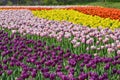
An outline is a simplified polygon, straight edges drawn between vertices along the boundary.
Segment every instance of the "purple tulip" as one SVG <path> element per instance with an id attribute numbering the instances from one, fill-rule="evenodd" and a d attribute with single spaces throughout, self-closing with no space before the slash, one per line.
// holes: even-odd
<path id="1" fill-rule="evenodd" d="M 103 75 L 103 76 L 106 80 L 108 78 L 108 74 L 105 72 Z"/>
<path id="2" fill-rule="evenodd" d="M 56 76 L 54 73 L 51 73 L 50 76 L 50 80 L 54 80 Z"/>
<path id="3" fill-rule="evenodd" d="M 76 64 L 76 63 L 75 59 L 70 59 L 69 61 L 69 65 L 73 66 L 73 68 Z"/>
<path id="4" fill-rule="evenodd" d="M 0 69 L 2 69 L 3 68 L 1 64 L 0 65 Z"/>
<path id="5" fill-rule="evenodd" d="M 70 55 L 69 51 L 68 53 L 64 54 L 64 58 L 68 58 Z"/>
<path id="6" fill-rule="evenodd" d="M 107 70 L 110 68 L 110 64 L 109 63 L 105 65 L 104 69 Z"/>
<path id="7" fill-rule="evenodd" d="M 3 66 L 4 71 L 5 70 L 9 69 L 8 68 L 7 65 Z"/>
<path id="8" fill-rule="evenodd" d="M 91 64 L 86 64 L 86 67 L 89 68 L 91 67 Z"/>
<path id="9" fill-rule="evenodd" d="M 3 73 L 3 71 L 0 71 L 0 77 Z"/>
<path id="10" fill-rule="evenodd" d="M 35 78 L 37 74 L 36 72 L 32 72 L 31 75 L 34 79 Z"/>
<path id="11" fill-rule="evenodd" d="M 96 68 L 96 64 L 92 65 L 92 68 L 95 69 Z"/>
<path id="12" fill-rule="evenodd" d="M 42 67 L 41 72 L 48 72 L 49 70 L 49 68 L 43 68 Z"/>
<path id="13" fill-rule="evenodd" d="M 7 63 L 7 59 L 2 61 L 4 62 L 2 63 L 6 64 Z"/>
<path id="14" fill-rule="evenodd" d="M 7 74 L 10 75 L 14 72 L 11 70 L 7 70 Z"/>
<path id="15" fill-rule="evenodd" d="M 15 80 L 25 80 L 20 77 Z"/>
<path id="16" fill-rule="evenodd" d="M 69 67 L 68 65 L 64 67 L 66 68 L 64 69 L 69 70 L 70 66 Z"/>
<path id="17" fill-rule="evenodd" d="M 50 77 L 50 73 L 46 72 L 44 72 L 43 75 L 45 78 L 49 78 Z"/>
<path id="18" fill-rule="evenodd" d="M 117 70 L 117 74 L 120 75 L 120 70 Z"/>
<path id="19" fill-rule="evenodd" d="M 115 68 L 114 68 L 112 71 L 114 75 L 117 71 Z"/>

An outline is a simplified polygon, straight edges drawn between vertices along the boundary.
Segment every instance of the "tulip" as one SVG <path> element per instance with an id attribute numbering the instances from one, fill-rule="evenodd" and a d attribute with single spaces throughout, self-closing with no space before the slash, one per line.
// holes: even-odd
<path id="1" fill-rule="evenodd" d="M 104 68 L 106 70 L 108 70 L 110 68 L 110 64 L 106 64 Z"/>
<path id="2" fill-rule="evenodd" d="M 54 73 L 51 73 L 50 76 L 50 80 L 54 80 L 56 76 Z"/>
<path id="3" fill-rule="evenodd" d="M 109 47 L 107 51 L 110 53 L 114 51 L 114 49 L 110 48 Z"/>
<path id="4" fill-rule="evenodd" d="M 51 75 L 47 72 L 44 72 L 43 75 L 45 78 L 49 78 L 50 76 Z"/>
<path id="5" fill-rule="evenodd" d="M 75 48 L 80 46 L 80 42 L 78 42 L 74 44 L 76 45 L 72 46 Z"/>
<path id="6" fill-rule="evenodd" d="M 96 64 L 92 65 L 92 68 L 95 69 L 96 68 Z"/>
<path id="7" fill-rule="evenodd" d="M 3 63 L 6 64 L 7 62 L 7 60 L 3 60 Z"/>
<path id="8" fill-rule="evenodd" d="M 7 74 L 10 75 L 14 72 L 11 70 L 7 70 Z"/>
<path id="9" fill-rule="evenodd" d="M 5 70 L 9 69 L 8 68 L 7 65 L 3 66 L 4 71 Z"/>
<path id="10" fill-rule="evenodd" d="M 0 70 L 0 77 L 3 73 L 2 70 L 1 72 Z"/>
<path id="11" fill-rule="evenodd" d="M 24 80 L 21 78 L 22 77 L 15 79 L 17 80 Z"/>
<path id="12" fill-rule="evenodd" d="M 76 61 L 74 59 L 70 59 L 69 62 L 70 65 L 74 67 L 76 65 Z"/>
<path id="13" fill-rule="evenodd" d="M 37 73 L 33 72 L 32 71 L 31 75 L 34 79 L 35 78 Z"/>
<path id="14" fill-rule="evenodd" d="M 117 55 L 120 55 L 120 50 L 118 50 L 117 53 Z"/>

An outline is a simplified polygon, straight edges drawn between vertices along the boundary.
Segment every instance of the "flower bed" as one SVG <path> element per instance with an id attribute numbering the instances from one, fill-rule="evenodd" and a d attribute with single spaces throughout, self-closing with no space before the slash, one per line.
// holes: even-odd
<path id="1" fill-rule="evenodd" d="M 71 51 L 69 50 L 64 51 L 60 46 L 55 47 L 54 45 L 48 46 L 47 47 L 46 42 L 41 42 L 43 41 L 30 39 L 15 33 L 13 34 L 11 34 L 8 29 L 6 33 L 5 31 L 7 30 L 0 30 L 0 53 L 1 51 L 0 58 L 0 79 L 4 80 L 5 79 L 10 80 L 14 79 L 19 80 L 29 79 L 28 80 L 32 79 L 39 80 L 47 79 L 52 80 L 86 80 L 84 79 L 101 80 L 107 79 L 111 80 L 116 79 L 118 80 L 120 77 L 120 69 L 119 71 L 120 63 L 120 55 L 116 56 L 112 57 L 114 58 L 108 57 L 99 57 L 101 56 L 92 57 L 92 55 L 84 53 L 85 54 L 79 54 L 79 55 L 71 53 Z"/>
<path id="2" fill-rule="evenodd" d="M 39 18 L 36 16 L 34 16 L 31 10 L 21 9 L 15 10 L 17 9 L 14 10 L 4 10 L 0 11 L 0 80 L 119 80 L 120 78 L 120 37 L 119 20 L 118 21 L 109 19 L 107 22 L 117 25 L 117 28 L 114 27 L 114 30 L 109 29 L 108 27 L 104 28 L 100 27 L 96 28 L 92 28 L 87 26 L 83 26 L 78 24 L 74 24 L 71 22 L 65 21 L 69 18 L 74 14 L 78 16 L 80 14 L 78 18 L 83 16 L 85 18 L 86 14 L 81 13 L 73 10 L 62 10 L 58 9 L 46 11 L 43 13 L 47 12 L 56 13 L 53 15 L 52 13 L 52 17 L 47 17 L 53 19 L 55 20 L 49 20 L 47 18 Z M 102 23 L 102 19 L 104 22 L 104 18 L 96 17 L 96 22 L 98 18 Z M 32 11 L 39 15 L 39 11 Z M 73 22 L 77 16 L 73 16 Z M 89 23 L 86 19 L 86 24 L 90 24 Z M 59 17 L 61 21 L 57 21 L 56 20 L 57 19 L 59 20 Z M 87 15 L 88 20 L 90 15 Z M 92 15 L 90 18 L 94 19 Z M 47 14 L 48 13 L 44 14 L 45 16 L 47 15 Z M 55 16 L 58 15 L 57 18 Z M 112 21 L 116 21 L 114 22 L 112 23 Z M 64 19 L 64 21 L 61 20 Z"/>
<path id="3" fill-rule="evenodd" d="M 110 29 L 102 29 L 100 28 L 96 29 L 82 26 L 63 21 L 63 22 L 54 21 L 45 19 L 42 19 L 34 17 L 30 10 L 25 10 L 5 10 L 0 12 L 0 26 L 2 26 L 4 28 L 12 29 L 13 32 L 18 32 L 24 35 L 29 34 L 37 35 L 43 37 L 54 38 L 58 40 L 56 41 L 62 41 L 62 38 L 63 40 L 62 44 L 64 44 L 72 50 L 73 50 L 74 53 L 84 52 L 90 53 L 94 54 L 97 53 L 97 55 L 104 55 L 104 56 L 108 54 L 109 53 L 113 53 L 108 55 L 111 56 L 116 55 L 116 52 L 119 52 L 119 48 L 120 44 L 119 39 L 120 41 L 120 29 L 116 29 L 113 33 Z M 78 47 L 76 52 L 76 49 L 74 52 L 73 46 L 74 48 Z M 69 43 L 70 41 L 71 43 L 71 44 Z M 63 47 L 65 48 L 64 45 Z M 14 18 L 13 16 L 14 14 Z M 64 37 L 65 39 L 63 39 Z M 54 40 L 53 41 L 54 43 Z M 66 41 L 68 42 L 65 42 Z M 104 54 L 105 53 L 107 54 Z"/>

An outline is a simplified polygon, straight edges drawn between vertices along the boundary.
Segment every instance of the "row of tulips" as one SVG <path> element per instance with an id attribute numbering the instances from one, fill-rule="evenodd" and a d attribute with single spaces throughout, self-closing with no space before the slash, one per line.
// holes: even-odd
<path id="1" fill-rule="evenodd" d="M 120 9 L 111 8 L 107 8 L 96 6 L 33 6 L 35 7 L 31 6 L 16 6 L 18 7 L 14 6 L 10 7 L 12 6 L 2 6 L 4 7 L 0 7 L 0 9 L 5 9 L 3 10 L 7 9 L 5 10 L 11 9 L 15 9 L 16 10 L 21 9 L 36 10 L 49 10 L 58 8 L 61 9 L 71 9 L 79 11 L 83 13 L 95 16 L 95 15 L 98 16 L 102 17 L 103 18 L 108 18 L 118 20 L 120 20 Z"/>
<path id="2" fill-rule="evenodd" d="M 55 5 L 57 6 L 0 6 L 0 9 L 7 9 L 5 10 L 9 9 L 13 9 L 17 10 L 18 9 L 22 9 L 35 10 L 41 10 L 48 9 L 46 10 L 51 9 L 57 9 L 55 8 L 59 9 L 64 8 L 62 9 L 73 7 L 71 8 L 76 7 L 92 7 L 90 6 L 86 6 L 72 5 L 60 5 L 62 6 L 58 5 L 59 6 Z"/>
<path id="3" fill-rule="evenodd" d="M 93 6 L 91 7 L 87 6 L 89 7 L 70 7 L 67 9 L 71 9 L 79 11 L 86 14 L 93 15 L 94 16 L 95 15 L 105 18 L 109 18 L 113 19 L 120 20 L 120 9 L 111 8 L 97 7 L 95 6 L 94 8 Z"/>
<path id="4" fill-rule="evenodd" d="M 83 13 L 73 10 L 59 9 L 54 9 L 50 10 L 46 10 L 34 11 L 31 12 L 36 16 L 41 18 L 45 18 L 51 20 L 56 20 L 61 21 L 65 20 L 63 21 L 68 21 L 73 23 L 82 25 L 87 26 L 94 28 L 96 28 L 100 26 L 102 26 L 102 28 L 108 28 L 108 27 L 112 29 L 119 28 L 120 28 L 120 21 L 118 20 L 112 20 L 109 18 L 102 18 L 98 16 L 87 15 Z"/>
<path id="5" fill-rule="evenodd" d="M 28 10 L 5 10 L 0 12 L 0 26 L 4 28 L 11 29 L 13 33 L 16 32 L 18 32 L 24 35 L 29 34 L 35 35 L 36 37 L 36 39 L 40 37 L 47 42 L 48 45 L 52 45 L 49 43 L 54 43 L 54 45 L 59 45 L 63 48 L 65 49 L 68 48 L 74 53 L 87 53 L 94 54 L 94 56 L 98 56 L 96 55 L 103 56 L 108 56 L 112 57 L 116 55 L 120 55 L 120 29 L 118 29 L 114 30 L 114 32 L 109 29 L 104 29 L 100 28 L 96 29 L 83 26 L 78 25 L 63 21 L 61 22 L 44 19 L 41 19 L 33 16 L 33 14 Z M 61 41 L 62 42 L 57 42 L 59 41 Z M 37 37 L 38 35 L 39 37 Z M 57 41 L 56 40 L 57 38 Z"/>
<path id="6" fill-rule="evenodd" d="M 0 6 L 0 10 L 18 10 L 22 9 L 35 10 L 49 10 L 53 8 L 51 7 L 49 7 L 45 6 L 47 7 L 41 6 L 35 6 L 37 7 L 33 6 L 35 7 L 31 6 Z"/>
<path id="7" fill-rule="evenodd" d="M 41 42 L 43 41 L 39 40 L 28 39 L 27 36 L 24 36 L 17 33 L 13 33 L 13 35 L 9 30 L 5 29 L 4 31 L 2 30 L 0 30 L 0 79 L 3 80 L 119 80 L 120 78 L 120 55 L 114 56 L 113 58 L 109 57 L 105 57 L 95 56 L 95 57 L 91 55 L 86 53 L 82 53 L 78 55 L 76 54 L 71 53 L 70 49 L 64 50 L 59 46 L 53 46 L 55 45 L 48 46 L 47 47 L 46 42 Z"/>

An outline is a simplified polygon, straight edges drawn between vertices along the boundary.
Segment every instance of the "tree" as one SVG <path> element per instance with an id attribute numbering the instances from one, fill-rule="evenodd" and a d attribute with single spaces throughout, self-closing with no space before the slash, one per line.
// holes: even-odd
<path id="1" fill-rule="evenodd" d="M 19 0 L 19 4 L 21 5 L 25 5 L 27 1 L 25 0 Z"/>
<path id="2" fill-rule="evenodd" d="M 13 4 L 14 5 L 18 5 L 18 0 L 11 0 L 11 1 Z"/>
<path id="3" fill-rule="evenodd" d="M 2 0 L 2 4 L 5 5 L 7 4 L 8 0 Z"/>
<path id="4" fill-rule="evenodd" d="M 103 0 L 103 2 L 106 2 L 106 0 Z"/>
<path id="5" fill-rule="evenodd" d="M 39 6 L 41 1 L 41 0 L 32 0 L 33 5 L 36 5 L 36 2 Z"/>

